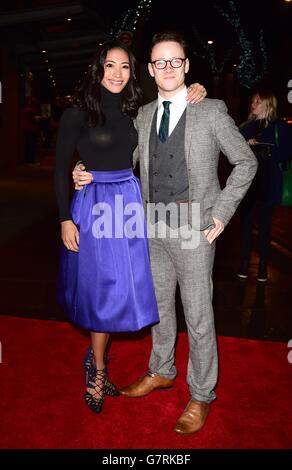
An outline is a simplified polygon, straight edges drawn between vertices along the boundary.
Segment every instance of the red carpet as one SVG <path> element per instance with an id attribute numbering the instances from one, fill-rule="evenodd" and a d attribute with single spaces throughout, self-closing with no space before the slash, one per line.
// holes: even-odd
<path id="1" fill-rule="evenodd" d="M 83 402 L 83 379 L 82 360 L 89 339 L 67 324 L 0 316 L 0 339 L 2 347 L 2 362 L 0 366 L 1 390 L 0 411 L 1 417 L 0 448 L 66 448 L 139 449 L 220 448 L 224 449 L 239 448 L 290 448 L 292 444 L 291 398 L 292 382 L 292 365 L 287 360 L 288 349 L 286 344 L 223 337 L 219 337 L 220 378 L 217 389 L 217 400 L 213 403 L 209 417 L 203 430 L 197 435 L 180 437 L 171 430 L 189 399 L 185 381 L 187 338 L 186 334 L 180 334 L 177 350 L 177 365 L 179 373 L 174 389 L 156 392 L 147 397 L 138 399 L 116 398 L 106 398 L 102 415 L 96 415 L 88 410 Z M 151 341 L 149 336 L 131 334 L 127 336 L 114 335 L 110 353 L 111 358 L 110 369 L 112 380 L 123 387 L 146 371 Z"/>

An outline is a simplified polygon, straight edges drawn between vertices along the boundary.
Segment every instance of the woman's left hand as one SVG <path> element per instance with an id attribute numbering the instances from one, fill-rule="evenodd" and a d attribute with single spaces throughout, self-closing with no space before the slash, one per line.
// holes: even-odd
<path id="1" fill-rule="evenodd" d="M 200 102 L 206 97 L 207 93 L 207 92 L 204 86 L 198 83 L 195 83 L 190 85 L 187 89 L 188 93 L 187 98 L 187 102 L 190 103 L 195 104 Z"/>

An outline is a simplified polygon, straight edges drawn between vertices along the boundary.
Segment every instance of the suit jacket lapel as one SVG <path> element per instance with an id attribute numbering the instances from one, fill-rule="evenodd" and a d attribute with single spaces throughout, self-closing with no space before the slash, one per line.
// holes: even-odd
<path id="1" fill-rule="evenodd" d="M 194 128 L 196 124 L 197 116 L 196 106 L 194 105 L 187 105 L 186 112 L 186 117 L 185 138 L 185 155 L 188 167 L 189 165 L 189 158 L 190 148 L 192 137 L 194 133 Z"/>
<path id="2" fill-rule="evenodd" d="M 157 107 L 157 100 L 156 100 L 149 106 L 147 114 L 146 112 L 145 114 L 144 125 L 143 147 L 144 156 L 145 170 L 147 174 L 147 179 L 149 179 L 149 151 L 150 135 L 153 118 Z"/>

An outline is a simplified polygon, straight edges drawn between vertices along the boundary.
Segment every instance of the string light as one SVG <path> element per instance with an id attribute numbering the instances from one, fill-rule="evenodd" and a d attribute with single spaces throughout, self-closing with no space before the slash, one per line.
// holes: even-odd
<path id="1" fill-rule="evenodd" d="M 236 34 L 237 45 L 239 48 L 239 55 L 237 62 L 234 66 L 239 83 L 246 88 L 250 88 L 261 79 L 262 79 L 266 72 L 268 67 L 268 58 L 265 44 L 263 31 L 260 30 L 256 45 L 247 38 L 241 24 L 240 18 L 233 0 L 229 0 L 230 14 L 223 10 L 218 4 L 213 4 L 217 10 L 228 22 L 233 28 Z M 220 64 L 217 64 L 214 48 L 210 46 L 211 42 L 209 39 L 207 42 L 201 38 L 200 34 L 195 26 L 193 26 L 193 32 L 196 39 L 200 46 L 199 50 L 193 51 L 193 54 L 200 57 L 208 63 L 211 69 L 215 81 L 218 80 L 223 71 L 226 64 L 231 57 L 233 51 L 232 48 L 228 50 Z"/>
<path id="2" fill-rule="evenodd" d="M 122 32 L 127 31 L 132 32 L 132 33 L 136 30 L 138 25 L 148 20 L 151 10 L 152 4 L 152 0 L 140 0 L 135 8 L 129 9 L 123 13 L 122 17 L 116 20 L 110 32 L 110 36 L 113 38 L 117 38 Z M 102 46 L 103 42 L 99 42 L 99 46 Z M 74 88 L 78 89 L 78 85 Z M 80 79 L 77 83 L 80 84 Z M 85 75 L 88 72 L 84 72 Z"/>
<path id="3" fill-rule="evenodd" d="M 215 7 L 218 11 L 229 23 L 233 27 L 237 37 L 237 42 L 240 51 L 239 55 L 238 64 L 236 68 L 236 72 L 239 83 L 243 86 L 249 89 L 259 81 L 262 79 L 266 72 L 268 67 L 268 61 L 267 52 L 264 40 L 263 30 L 260 29 L 258 41 L 258 52 L 254 43 L 247 39 L 245 32 L 242 28 L 240 18 L 233 0 L 229 0 L 230 14 L 226 12 L 215 3 Z"/>
<path id="4" fill-rule="evenodd" d="M 214 42 L 210 40 L 206 41 L 201 36 L 199 32 L 194 25 L 192 28 L 195 37 L 200 46 L 200 50 L 193 50 L 193 54 L 203 59 L 208 63 L 210 67 L 215 80 L 218 80 L 223 71 L 225 66 L 227 62 L 230 58 L 232 51 L 230 48 L 226 53 L 223 59 L 220 64 L 217 64 L 214 48 L 209 46 Z"/>
<path id="5" fill-rule="evenodd" d="M 115 22 L 110 34 L 113 37 L 118 37 L 122 31 L 127 31 L 134 32 L 139 24 L 147 20 L 151 12 L 152 0 L 140 0 L 136 8 L 128 9 L 123 15 L 121 19 L 119 19 Z"/>

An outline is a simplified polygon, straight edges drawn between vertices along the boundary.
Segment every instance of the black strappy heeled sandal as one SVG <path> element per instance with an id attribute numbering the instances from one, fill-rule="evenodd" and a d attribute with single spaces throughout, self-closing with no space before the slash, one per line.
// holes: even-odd
<path id="1" fill-rule="evenodd" d="M 92 389 L 92 393 L 87 390 L 84 396 L 85 401 L 87 405 L 93 412 L 98 413 L 102 412 L 103 400 L 104 402 L 105 386 L 106 373 L 105 369 L 96 369 L 95 367 L 89 369 L 86 373 L 86 378 L 85 380 L 87 389 Z"/>
<path id="2" fill-rule="evenodd" d="M 115 384 L 111 383 L 108 377 L 108 372 L 107 368 L 104 369 L 105 375 L 104 390 L 104 394 L 109 396 L 116 397 L 120 395 L 120 393 L 118 389 Z M 93 350 L 91 346 L 88 349 L 84 359 L 84 362 L 85 374 L 89 373 L 91 369 L 95 369 Z M 105 356 L 104 360 L 105 364 L 108 364 L 109 360 L 108 356 Z M 86 378 L 86 382 L 87 384 L 87 380 Z"/>

